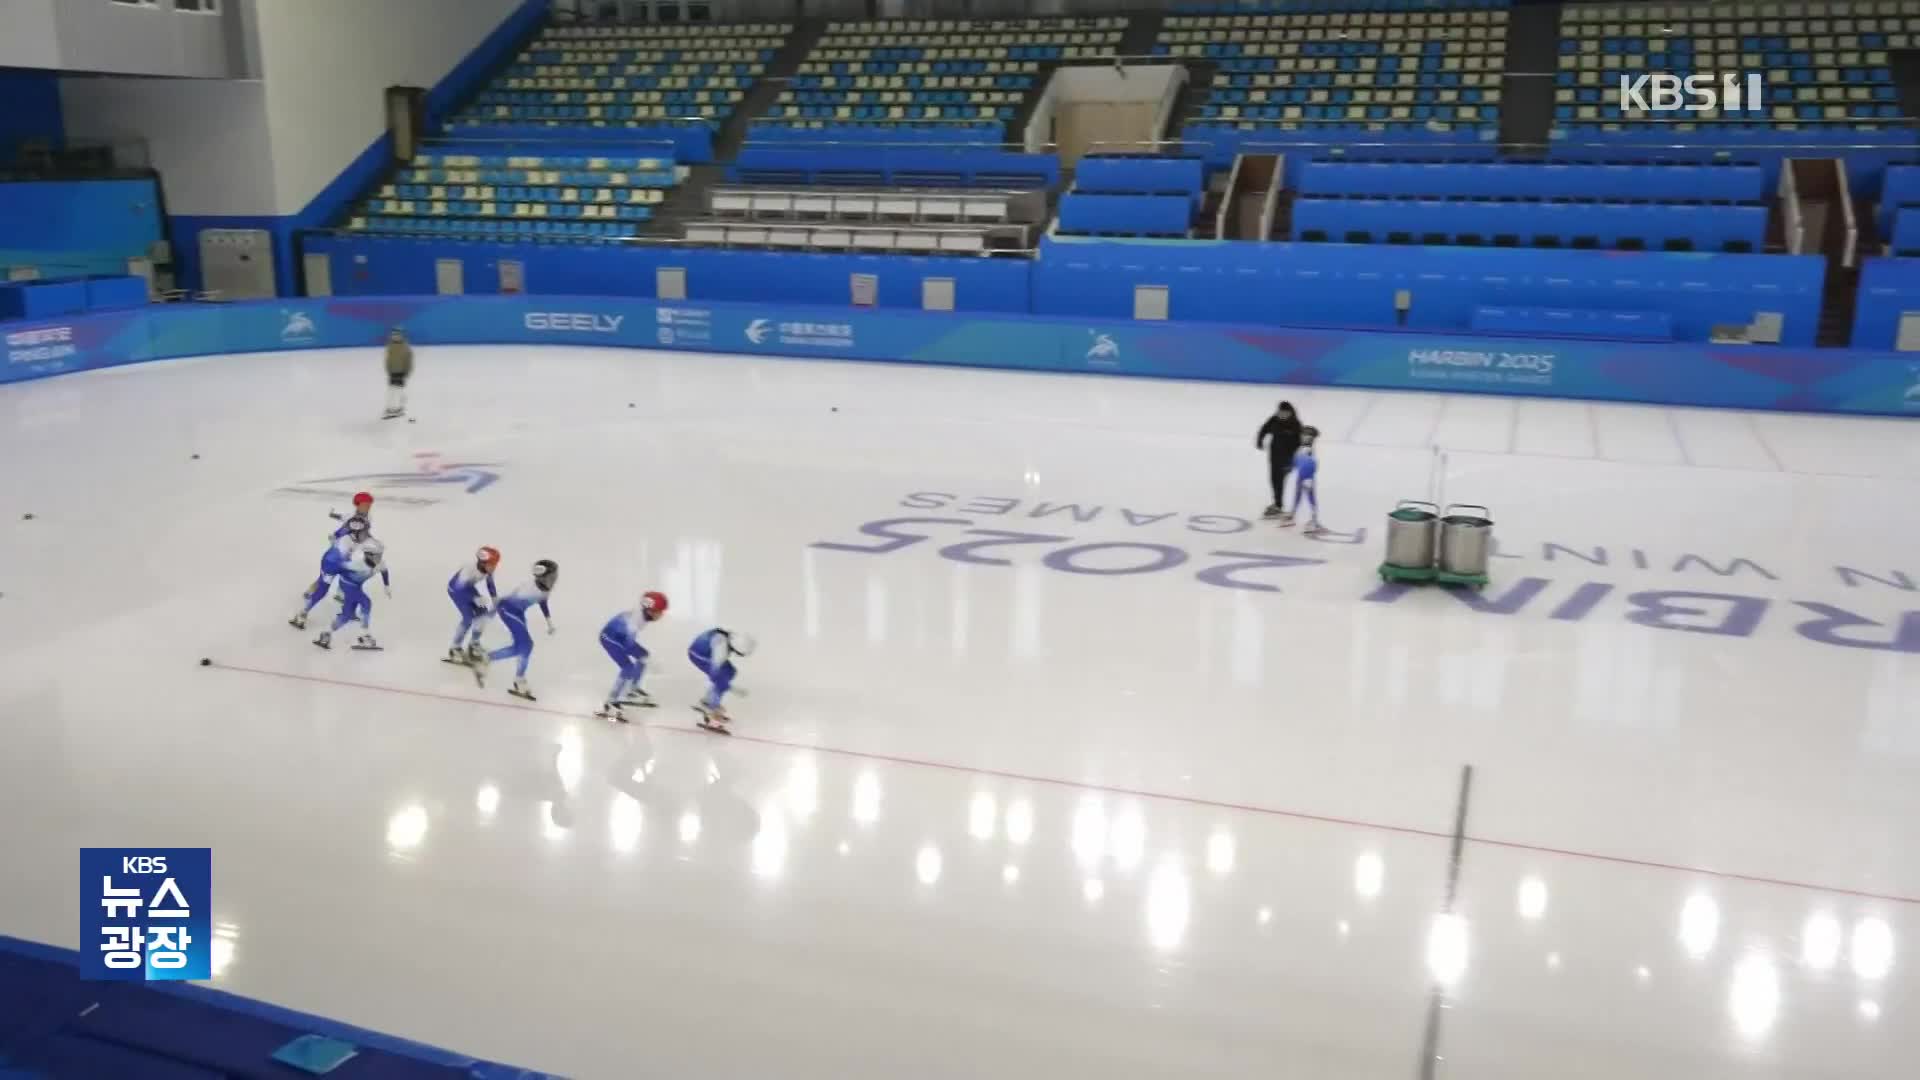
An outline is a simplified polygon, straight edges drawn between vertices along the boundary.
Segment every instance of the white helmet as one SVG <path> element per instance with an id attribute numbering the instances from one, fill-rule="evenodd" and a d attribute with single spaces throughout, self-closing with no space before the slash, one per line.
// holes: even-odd
<path id="1" fill-rule="evenodd" d="M 379 539 L 369 538 L 361 547 L 360 552 L 365 562 L 370 566 L 377 566 L 384 555 L 384 545 Z"/>
<path id="2" fill-rule="evenodd" d="M 752 655 L 756 645 L 755 639 L 750 634 L 743 632 L 729 631 L 727 634 L 731 651 L 743 656 Z"/>

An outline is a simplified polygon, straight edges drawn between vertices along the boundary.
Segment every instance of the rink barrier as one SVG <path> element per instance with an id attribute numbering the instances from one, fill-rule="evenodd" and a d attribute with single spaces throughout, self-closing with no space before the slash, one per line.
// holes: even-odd
<path id="1" fill-rule="evenodd" d="M 398 1080 L 561 1080 L 556 1076 L 489 1061 L 186 982 L 96 982 L 80 980 L 76 951 L 0 935 L 0 1000 L 26 1003 L 25 1012 L 0 1025 L 0 1077 L 42 1077 L 48 1050 L 70 1076 L 299 1076 L 299 1072 L 270 1060 L 271 1051 L 301 1035 L 317 1035 L 351 1044 L 359 1051 L 349 1072 Z"/>
<path id="2" fill-rule="evenodd" d="M 397 325 L 418 345 L 515 344 L 681 350 L 816 359 L 854 359 L 1047 372 L 1068 372 L 1354 388 L 1464 392 L 1709 407 L 1920 417 L 1920 362 L 1913 354 L 1752 346 L 1659 344 L 1429 332 L 1345 332 L 1206 324 L 1133 322 L 728 303 L 667 303 L 619 298 L 528 296 L 431 296 L 173 305 L 47 321 L 0 324 L 5 350 L 0 383 L 162 359 L 297 349 L 374 347 Z"/>

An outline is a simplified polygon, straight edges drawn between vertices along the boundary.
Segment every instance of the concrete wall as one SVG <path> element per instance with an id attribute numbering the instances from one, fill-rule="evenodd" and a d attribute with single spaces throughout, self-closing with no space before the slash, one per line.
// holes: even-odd
<path id="1" fill-rule="evenodd" d="M 255 0 L 261 63 L 266 76 L 266 120 L 274 134 L 273 205 L 278 214 L 298 214 L 354 159 L 385 132 L 384 90 L 395 85 L 433 87 L 522 5 L 522 0 L 330 0 Z"/>
<path id="2" fill-rule="evenodd" d="M 157 79 L 70 76 L 60 79 L 60 97 L 68 135 L 76 137 L 138 136 L 146 141 L 153 166 L 161 174 L 170 215 L 270 215 L 277 212 L 273 183 L 273 144 L 266 113 L 264 84 L 258 81 Z"/>
<path id="3" fill-rule="evenodd" d="M 53 69 L 60 65 L 53 0 L 0 0 L 0 66 L 43 68 Z"/>

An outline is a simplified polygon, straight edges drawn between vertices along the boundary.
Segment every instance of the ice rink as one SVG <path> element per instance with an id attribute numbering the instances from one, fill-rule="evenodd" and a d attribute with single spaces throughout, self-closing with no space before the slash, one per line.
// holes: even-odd
<path id="1" fill-rule="evenodd" d="M 1920 1037 L 1920 425 L 1911 422 L 600 350 L 421 347 L 411 423 L 378 421 L 383 385 L 373 352 L 309 352 L 155 364 L 0 389 L 0 933 L 77 945 L 76 848 L 95 844 L 213 847 L 218 987 L 491 1058 L 581 1077 L 1255 1077 L 1544 1079 L 1910 1076 Z M 536 636 L 530 706 L 439 661 L 456 623 L 444 582 L 482 543 L 503 550 L 502 592 L 556 559 L 555 637 Z M 367 489 L 395 579 L 372 613 L 386 652 L 321 651 L 286 624 L 349 494 Z M 1483 595 L 1380 586 L 1384 515 L 1400 497 L 1487 504 L 1501 545 Z M 1326 537 L 1256 520 L 1268 494 L 1253 431 L 1283 395 L 1321 432 Z M 670 595 L 672 611 L 646 632 L 657 709 L 623 728 L 590 717 L 614 676 L 597 630 L 649 587 Z M 716 623 L 755 633 L 732 740 L 695 729 L 689 639 Z"/>

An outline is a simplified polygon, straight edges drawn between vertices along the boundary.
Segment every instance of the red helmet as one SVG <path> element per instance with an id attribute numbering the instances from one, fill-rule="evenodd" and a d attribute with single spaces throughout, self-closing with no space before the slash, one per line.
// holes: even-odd
<path id="1" fill-rule="evenodd" d="M 354 495 L 352 502 L 355 507 L 370 506 L 374 501 L 374 497 L 369 493 L 362 491 Z"/>
<path id="2" fill-rule="evenodd" d="M 667 612 L 669 605 L 668 597 L 664 594 L 656 591 L 643 592 L 640 602 L 640 610 L 644 618 L 651 620 L 659 618 Z"/>
<path id="3" fill-rule="evenodd" d="M 497 567 L 501 560 L 501 554 L 497 549 L 490 546 L 482 546 L 476 553 L 477 565 L 490 573 Z"/>

